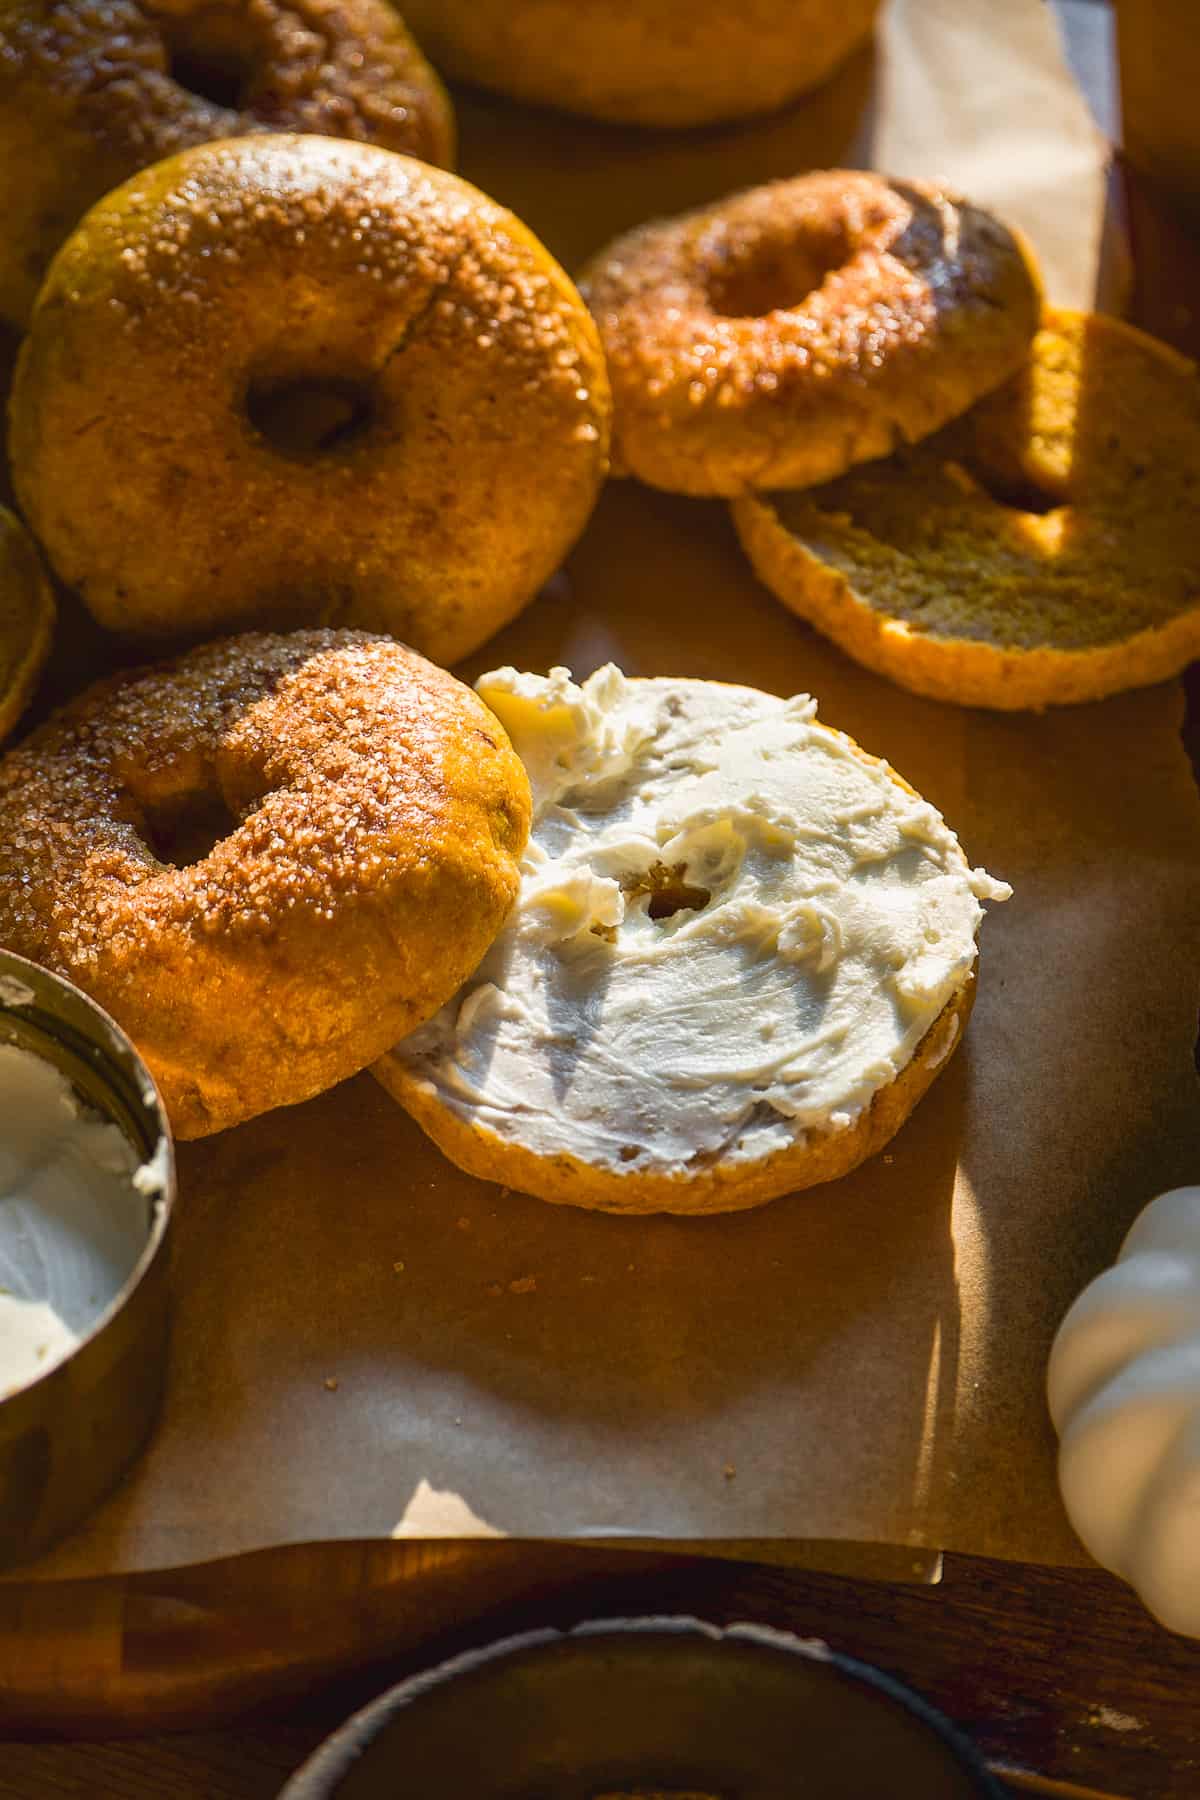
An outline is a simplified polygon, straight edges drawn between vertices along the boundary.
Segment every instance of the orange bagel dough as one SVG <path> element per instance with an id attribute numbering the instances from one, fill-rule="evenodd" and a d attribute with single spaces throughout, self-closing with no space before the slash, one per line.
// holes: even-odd
<path id="1" fill-rule="evenodd" d="M 177 1134 L 193 1138 L 312 1095 L 360 1069 L 434 1012 L 475 968 L 515 899 L 530 814 L 529 782 L 498 721 L 469 689 L 403 646 L 364 634 L 315 631 L 281 637 L 253 634 L 203 647 L 170 664 L 111 679 L 90 689 L 0 761 L 0 943 L 75 980 L 127 1029 L 158 1080 Z"/>
<path id="2" fill-rule="evenodd" d="M 406 0 L 405 13 L 434 61 L 450 75 L 517 98 L 592 117 L 626 123 L 679 127 L 744 117 L 775 109 L 820 83 L 870 35 L 880 0 L 744 0 L 736 6 L 725 0 Z"/>
<path id="3" fill-rule="evenodd" d="M 1040 288 L 1035 268 L 1019 240 L 991 214 L 935 187 L 866 173 L 819 171 L 741 193 L 715 206 L 637 228 L 610 244 L 584 271 L 580 285 L 601 327 L 614 395 L 614 465 L 652 485 L 685 493 L 731 495 L 761 487 L 803 487 L 831 479 L 852 465 L 926 436 L 1018 369 L 1037 326 Z"/>
<path id="4" fill-rule="evenodd" d="M 586 522 L 607 467 L 609 395 L 597 330 L 568 278 L 522 223 L 457 177 L 376 148 L 317 137 L 255 136 L 199 147 L 144 172 L 95 207 L 55 260 L 19 360 L 11 411 L 10 455 L 19 498 L 54 567 L 105 627 L 151 640 L 175 641 L 248 626 L 349 625 L 392 633 L 442 664 L 464 656 L 514 616 L 556 568 Z M 328 413 L 315 437 L 292 437 L 287 415 L 315 394 Z"/>
<path id="5" fill-rule="evenodd" d="M 250 132 L 305 131 L 363 140 L 449 166 L 454 154 L 454 118 L 444 89 L 388 0 L 6 0 L 0 11 L 0 190 L 5 218 L 0 250 L 0 315 L 23 327 L 51 257 L 90 205 L 141 168 L 195 144 Z"/>

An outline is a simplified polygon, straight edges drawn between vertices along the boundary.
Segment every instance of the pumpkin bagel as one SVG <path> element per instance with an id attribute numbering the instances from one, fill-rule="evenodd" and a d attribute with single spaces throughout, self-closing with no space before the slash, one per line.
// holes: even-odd
<path id="1" fill-rule="evenodd" d="M 939 188 L 870 173 L 829 170 L 778 181 L 673 219 L 652 222 L 625 234 L 593 260 L 581 275 L 581 288 L 599 322 L 614 390 L 614 463 L 651 485 L 685 493 L 730 495 L 763 487 L 807 487 L 934 431 L 1017 370 L 1037 326 L 1039 297 L 1037 272 L 1018 239 L 996 217 Z"/>
<path id="2" fill-rule="evenodd" d="M 744 495 L 733 503 L 734 524 L 764 585 L 859 661 L 911 690 L 953 703 L 1001 709 L 1033 709 L 1092 700 L 1174 676 L 1200 653 L 1200 559 L 1195 526 L 1200 500 L 1200 387 L 1193 364 L 1143 333 L 1108 317 L 1049 309 L 1024 369 L 954 424 L 909 450 L 806 492 Z"/>
<path id="3" fill-rule="evenodd" d="M 153 1070 L 178 1135 L 197 1137 L 311 1095 L 353 1073 L 436 1010 L 478 963 L 514 900 L 529 817 L 528 781 L 498 722 L 468 688 L 395 642 L 358 633 L 318 631 L 217 641 L 169 664 L 114 678 L 87 691 L 0 760 L 0 943 L 75 980 L 124 1026 Z"/>
<path id="4" fill-rule="evenodd" d="M 388 0 L 6 0 L 0 11 L 0 185 L 5 227 L 0 241 L 0 315 L 24 327 L 51 256 L 91 205 L 143 167 L 192 145 L 249 132 L 305 131 L 363 140 L 447 166 L 454 159 L 454 118 L 442 86 Z"/>
<path id="5" fill-rule="evenodd" d="M 518 219 L 455 176 L 378 148 L 321 137 L 243 136 L 187 151 L 142 173 L 97 205 L 55 259 L 20 356 L 11 408 L 10 449 L 16 493 L 54 568 L 105 627 L 152 641 L 176 642 L 226 629 L 332 624 L 389 632 L 443 664 L 459 659 L 513 617 L 554 570 L 586 521 L 607 467 L 609 394 L 597 332 L 571 281 Z"/>

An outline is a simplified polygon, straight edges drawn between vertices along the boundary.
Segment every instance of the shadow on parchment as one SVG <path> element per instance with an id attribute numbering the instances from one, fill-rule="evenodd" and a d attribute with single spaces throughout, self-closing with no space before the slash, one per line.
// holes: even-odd
<path id="1" fill-rule="evenodd" d="M 624 1219 L 545 1205 L 461 1175 L 367 1076 L 292 1113 L 275 1114 L 182 1153 L 177 1322 L 171 1400 L 143 1482 L 174 1512 L 213 1491 L 261 1514 L 265 1542 L 289 1537 L 289 1506 L 316 1485 L 330 1536 L 390 1528 L 420 1480 L 462 1494 L 486 1521 L 517 1533 L 570 1535 L 587 1527 L 723 1535 L 907 1536 L 927 1469 L 926 1425 L 954 1391 L 958 1306 L 948 1221 L 965 1087 L 957 1059 L 886 1153 L 841 1182 L 748 1213 L 710 1220 Z"/>
<path id="2" fill-rule="evenodd" d="M 1193 1055 L 1200 982 L 1200 805 L 1179 737 L 1183 697 L 1176 683 L 1038 717 L 972 717 L 968 734 L 969 820 L 977 854 L 1014 885 L 1014 899 L 985 928 L 980 991 L 973 1028 L 991 1047 L 985 1083 L 971 1084 L 964 1121 L 964 1175 L 973 1191 L 993 1273 L 990 1305 L 964 1320 L 964 1361 L 979 1371 L 1003 1371 L 1003 1390 L 960 1417 L 957 1451 L 987 1505 L 969 1524 L 952 1514 L 945 1521 L 944 1546 L 1065 1563 L 1081 1556 L 1058 1503 L 1054 1442 L 1044 1401 L 1045 1366 L 1054 1332 L 1074 1297 L 1113 1258 L 1134 1215 L 1159 1191 L 1194 1180 L 1200 1167 L 1200 1101 Z"/>
<path id="3" fill-rule="evenodd" d="M 475 90 L 454 90 L 459 130 L 459 173 L 520 216 L 571 273 L 613 237 L 650 219 L 704 205 L 742 188 L 816 168 L 865 166 L 871 143 L 876 53 L 866 47 L 849 59 L 825 85 L 784 110 L 763 118 L 683 131 L 639 129 L 610 125 L 519 104 Z"/>

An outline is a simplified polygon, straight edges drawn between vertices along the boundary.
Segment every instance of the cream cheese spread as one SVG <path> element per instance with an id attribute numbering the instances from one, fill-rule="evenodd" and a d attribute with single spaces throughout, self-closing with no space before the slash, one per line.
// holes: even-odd
<path id="1" fill-rule="evenodd" d="M 140 1168 L 138 1156 L 121 1129 L 82 1106 L 69 1082 L 49 1061 L 16 1045 L 0 1045 L 0 1399 L 39 1377 L 70 1353 L 94 1326 L 128 1280 L 147 1242 L 155 1200 L 163 1189 L 151 1163 Z"/>
<path id="2" fill-rule="evenodd" d="M 846 1129 L 911 1058 L 927 1030 L 973 969 L 982 899 L 1005 900 L 1012 890 L 969 864 L 940 814 L 844 737 L 817 722 L 815 701 L 690 679 L 627 679 L 610 664 L 578 686 L 561 667 L 544 678 L 505 668 L 481 677 L 476 688 L 504 725 L 531 778 L 535 815 L 517 905 L 472 981 L 393 1054 L 455 1114 L 541 1156 L 562 1153 L 623 1173 L 684 1174 L 700 1160 L 752 1161 L 788 1147 L 812 1129 Z"/>

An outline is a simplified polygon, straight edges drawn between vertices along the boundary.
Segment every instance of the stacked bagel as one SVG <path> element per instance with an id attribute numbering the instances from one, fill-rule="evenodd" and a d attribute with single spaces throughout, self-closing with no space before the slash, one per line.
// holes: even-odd
<path id="1" fill-rule="evenodd" d="M 712 683 L 494 670 L 472 692 L 444 671 L 517 615 L 582 532 L 613 455 L 615 471 L 690 495 L 727 497 L 754 564 L 784 600 L 873 667 L 953 701 L 1034 706 L 1114 686 L 1113 642 L 1144 644 L 1133 680 L 1156 680 L 1200 647 L 1189 573 L 1130 619 L 1116 606 L 1071 637 L 1071 582 L 1061 583 L 1051 633 L 1020 586 L 1021 558 L 1049 557 L 1074 525 L 1011 503 L 1022 483 L 1059 481 L 1068 507 L 1113 515 L 1120 478 L 1096 490 L 1067 453 L 1091 356 L 1159 379 L 1155 431 L 1172 431 L 1194 470 L 1192 376 L 1134 333 L 1045 313 L 1031 253 L 997 218 L 940 188 L 858 172 L 804 175 L 626 235 L 572 281 L 519 219 L 447 170 L 454 126 L 439 82 L 385 0 L 99 0 L 82 8 L 21 0 L 0 23 L 0 133 L 62 134 L 63 154 L 35 178 L 0 302 L 26 331 L 9 412 L 14 493 L 40 553 L 106 632 L 175 657 L 91 688 L 0 759 L 0 941 L 75 978 L 126 1024 L 157 1075 L 180 1135 L 198 1136 L 311 1095 L 367 1065 L 452 1158 L 473 1172 L 551 1199 L 617 1211 L 737 1209 L 842 1174 L 889 1139 L 959 1044 L 973 998 L 981 902 L 1007 897 L 903 778 L 815 717 L 815 704 Z M 759 110 L 815 81 L 868 30 L 873 6 L 850 7 L 804 68 L 714 66 L 704 8 L 690 1 L 687 54 L 621 94 L 602 55 L 551 90 L 561 104 L 606 117 L 675 124 Z M 537 11 L 414 9 L 446 68 L 529 98 L 550 98 L 526 39 Z M 14 519 L 0 542 L 20 575 L 31 648 L 12 679 L 11 715 L 29 691 L 52 615 L 38 549 Z M 120 24 L 120 66 L 99 78 L 97 36 Z M 1130 407 L 1118 467 L 1144 454 Z M 584 4 L 580 26 L 618 32 Z"/>
<path id="2" fill-rule="evenodd" d="M 765 585 L 864 665 L 919 693 L 961 704 L 1016 710 L 1090 700 L 1176 675 L 1200 652 L 1200 553 L 1192 526 L 1200 485 L 1200 390 L 1193 366 L 1144 334 L 1110 319 L 1044 306 L 1029 250 L 995 218 L 940 188 L 830 171 L 750 191 L 713 208 L 634 229 L 596 258 L 580 279 L 602 331 L 615 398 L 614 467 L 668 490 L 729 497 L 738 535 Z"/>

